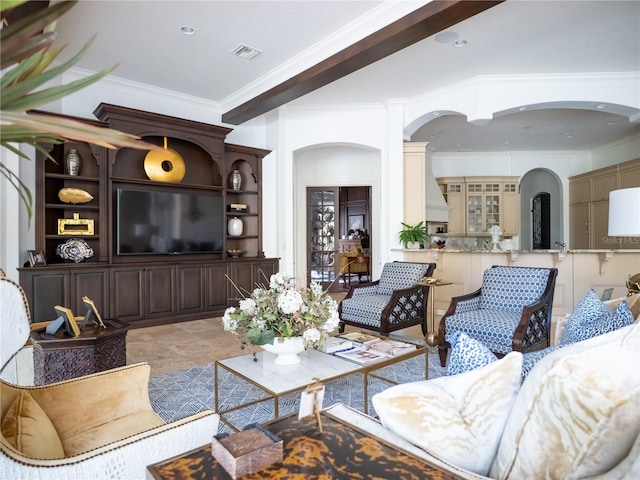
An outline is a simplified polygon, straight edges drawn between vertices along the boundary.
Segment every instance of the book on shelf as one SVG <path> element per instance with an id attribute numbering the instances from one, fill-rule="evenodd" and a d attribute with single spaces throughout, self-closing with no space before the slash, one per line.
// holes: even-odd
<path id="1" fill-rule="evenodd" d="M 387 339 L 374 343 L 369 346 L 369 350 L 374 351 L 381 354 L 386 356 L 393 357 L 408 353 L 416 350 L 416 345 L 396 340 Z"/>
<path id="2" fill-rule="evenodd" d="M 340 337 L 351 341 L 356 345 L 367 346 L 379 341 L 380 341 L 380 337 L 360 332 L 346 332 L 348 333 L 341 334 Z"/>
<path id="3" fill-rule="evenodd" d="M 323 344 L 321 349 L 323 352 L 331 354 L 336 352 L 353 348 L 353 342 L 349 340 L 336 336 L 327 338 Z"/>
<path id="4" fill-rule="evenodd" d="M 354 347 L 348 350 L 335 352 L 334 356 L 335 355 L 360 364 L 366 364 L 387 358 L 387 356 L 383 355 L 371 350 L 358 347 Z"/>

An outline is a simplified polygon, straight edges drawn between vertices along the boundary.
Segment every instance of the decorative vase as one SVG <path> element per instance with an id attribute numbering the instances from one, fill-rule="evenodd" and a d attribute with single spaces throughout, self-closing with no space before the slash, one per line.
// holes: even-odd
<path id="1" fill-rule="evenodd" d="M 239 170 L 235 169 L 232 173 L 231 177 L 232 185 L 232 189 L 235 190 L 239 190 L 241 186 L 242 180 L 241 174 L 240 174 Z"/>
<path id="2" fill-rule="evenodd" d="M 243 224 L 242 220 L 237 217 L 234 217 L 228 220 L 227 231 L 229 236 L 241 236 L 243 232 Z"/>
<path id="3" fill-rule="evenodd" d="M 295 337 L 276 337 L 273 342 L 273 344 L 265 344 L 260 346 L 266 351 L 275 354 L 274 364 L 279 365 L 295 365 L 301 362 L 301 358 L 297 355 L 305 350 L 303 336 L 297 336 Z"/>
<path id="4" fill-rule="evenodd" d="M 77 150 L 75 149 L 69 149 L 65 155 L 65 173 L 69 175 L 75 176 L 79 175 L 81 170 L 82 164 L 82 160 Z"/>

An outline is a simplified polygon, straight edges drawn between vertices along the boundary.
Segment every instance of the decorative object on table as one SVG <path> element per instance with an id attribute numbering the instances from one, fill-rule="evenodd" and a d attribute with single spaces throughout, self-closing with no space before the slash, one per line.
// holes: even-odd
<path id="1" fill-rule="evenodd" d="M 90 194 L 84 190 L 76 188 L 63 188 L 58 191 L 58 196 L 61 201 L 65 203 L 80 204 L 90 202 L 94 197 Z"/>
<path id="2" fill-rule="evenodd" d="M 81 157 L 76 149 L 69 149 L 66 153 L 64 159 L 65 161 L 64 166 L 66 175 L 76 176 L 80 175 L 81 170 L 82 166 L 82 161 Z"/>
<path id="3" fill-rule="evenodd" d="M 323 434 L 322 422 L 320 414 L 322 407 L 325 391 L 325 387 L 319 378 L 315 378 L 315 382 L 309 385 L 304 392 L 301 393 L 300 403 L 298 417 L 300 419 L 308 418 L 312 416 L 315 417 L 319 432 Z"/>
<path id="4" fill-rule="evenodd" d="M 241 219 L 237 217 L 232 217 L 234 218 L 228 219 L 227 230 L 229 236 L 241 236 L 243 232 L 243 223 Z"/>
<path id="5" fill-rule="evenodd" d="M 499 225 L 494 225 L 488 229 L 488 233 L 491 235 L 492 251 L 498 251 L 498 245 L 500 242 L 500 237 L 502 234 L 502 230 Z"/>
<path id="6" fill-rule="evenodd" d="M 79 263 L 94 256 L 94 251 L 84 239 L 76 238 L 72 238 L 57 246 L 56 250 L 56 254 L 60 256 L 62 259 L 72 261 L 76 263 Z"/>
<path id="7" fill-rule="evenodd" d="M 640 294 L 640 273 L 631 276 L 629 276 L 629 278 L 626 282 L 626 286 L 628 290 L 628 296 L 631 296 L 636 294 Z"/>
<path id="8" fill-rule="evenodd" d="M 27 253 L 30 267 L 41 266 L 46 266 L 46 259 L 43 250 L 28 250 Z"/>
<path id="9" fill-rule="evenodd" d="M 295 280 L 286 274 L 278 273 L 271 276 L 268 288 L 256 288 L 249 297 L 244 297 L 243 293 L 234 283 L 234 287 L 243 298 L 239 303 L 239 307 L 231 307 L 227 308 L 222 319 L 224 329 L 248 340 L 250 345 L 274 344 L 276 337 L 290 338 L 302 336 L 304 347 L 309 348 L 321 348 L 329 333 L 337 329 L 339 320 L 336 301 L 316 282 L 311 282 L 308 287 L 296 288 Z"/>
<path id="10" fill-rule="evenodd" d="M 267 343 L 260 346 L 267 352 L 275 354 L 274 364 L 279 365 L 295 365 L 301 362 L 301 358 L 297 356 L 305 350 L 304 339 L 302 336 L 295 336 L 291 337 L 275 337 L 272 344 Z"/>
<path id="11" fill-rule="evenodd" d="M 249 475 L 283 460 L 283 441 L 261 425 L 251 424 L 241 431 L 231 434 L 221 434 L 213 437 L 211 451 L 212 455 L 229 474 L 234 479 L 244 475 Z"/>
<path id="12" fill-rule="evenodd" d="M 242 183 L 242 177 L 240 171 L 236 169 L 234 169 L 231 174 L 231 185 L 233 190 L 240 190 Z"/>
<path id="13" fill-rule="evenodd" d="M 67 218 L 58 219 L 58 235 L 85 235 L 90 236 L 94 235 L 94 219 L 79 219 L 79 213 L 73 213 L 73 219 L 65 219 Z"/>
<path id="14" fill-rule="evenodd" d="M 87 308 L 87 311 L 84 318 L 85 325 L 89 320 L 95 323 L 101 327 L 106 329 L 107 328 L 103 321 L 103 320 L 99 312 L 92 299 L 86 296 L 82 297 L 83 302 Z"/>
<path id="15" fill-rule="evenodd" d="M 427 227 L 422 220 L 418 224 L 412 225 L 402 222 L 403 229 L 398 233 L 400 242 L 407 248 L 416 249 L 423 245 L 428 237 Z"/>
<path id="16" fill-rule="evenodd" d="M 164 137 L 164 151 L 149 151 L 145 157 L 144 162 L 144 169 L 146 174 L 149 179 L 162 182 L 173 183 L 180 183 L 184 178 L 186 171 L 185 162 L 181 155 L 174 149 L 168 148 L 167 137 Z"/>
<path id="17" fill-rule="evenodd" d="M 71 310 L 67 308 L 62 306 L 57 305 L 53 308 L 59 316 L 57 321 L 55 321 L 47 327 L 47 333 L 49 333 L 51 328 L 62 318 L 66 331 L 72 335 L 72 336 L 77 337 L 80 335 L 80 328 L 76 322 L 76 318 Z"/>
<path id="18" fill-rule="evenodd" d="M 235 249 L 231 249 L 227 251 L 228 255 L 233 258 L 239 258 L 244 252 L 243 250 Z"/>

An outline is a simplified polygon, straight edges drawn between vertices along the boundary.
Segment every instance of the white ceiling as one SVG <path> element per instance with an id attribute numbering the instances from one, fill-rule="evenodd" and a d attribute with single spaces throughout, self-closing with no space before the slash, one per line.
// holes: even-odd
<path id="1" fill-rule="evenodd" d="M 117 77 L 204 98 L 219 105 L 221 112 L 227 111 L 424 4 L 420 1 L 349 1 L 320 0 L 204 1 L 81 1 L 58 23 L 59 42 L 68 43 L 71 54 L 96 32 L 97 38 L 78 66 L 92 71 L 118 63 Z M 480 75 L 548 73 L 640 72 L 640 1 L 542 0 L 509 0 L 446 30 L 469 43 L 463 48 L 454 48 L 450 42 L 438 43 L 435 35 L 291 102 L 295 105 L 378 103 L 389 99 L 408 98 Z M 424 125 L 411 138 L 415 141 L 429 141 L 433 151 L 584 150 L 596 148 L 640 132 L 640 124 L 627 121 L 632 114 L 638 122 L 640 112 L 609 107 L 595 112 L 595 106 L 581 105 L 579 110 L 569 103 L 546 108 L 533 106 L 527 111 L 508 112 L 483 126 L 470 125 L 460 115 L 445 115 Z M 229 53 L 241 43 L 264 51 L 252 60 L 244 60 Z M 179 32 L 182 26 L 194 27 L 196 34 L 188 37 Z"/>

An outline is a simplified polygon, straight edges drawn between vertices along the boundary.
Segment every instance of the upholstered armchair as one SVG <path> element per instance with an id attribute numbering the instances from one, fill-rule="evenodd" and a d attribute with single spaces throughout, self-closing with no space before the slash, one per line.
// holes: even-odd
<path id="1" fill-rule="evenodd" d="M 351 287 L 348 293 L 339 306 L 339 331 L 343 333 L 346 325 L 351 325 L 378 332 L 383 335 L 387 335 L 393 331 L 406 328 L 415 325 L 421 325 L 423 334 L 427 334 L 427 311 L 426 307 L 429 290 L 428 286 L 415 284 L 426 276 L 430 276 L 436 267 L 435 263 L 392 262 L 384 264 L 380 279 L 374 282 Z"/>
<path id="2" fill-rule="evenodd" d="M 143 363 L 38 387 L 19 386 L 0 380 L 1 441 L 0 466 L 0 479 L 48 478 L 65 479 L 145 479 L 147 466 L 208 443 L 217 431 L 219 416 L 212 411 L 202 412 L 167 425 L 153 410 L 148 395 L 149 365 Z M 2 369 L 24 345 L 29 336 L 30 328 L 28 304 L 21 287 L 7 278 L 0 278 L 0 323 L 2 334 L 0 338 L 0 358 Z"/>
<path id="3" fill-rule="evenodd" d="M 450 337 L 457 331 L 461 331 L 484 344 L 500 358 L 512 351 L 528 352 L 549 346 L 553 297 L 557 272 L 557 268 L 545 268 L 502 266 L 494 266 L 484 271 L 481 288 L 474 292 L 453 298 L 447 311 L 441 320 L 439 330 L 439 354 L 441 365 L 445 367 Z"/>

